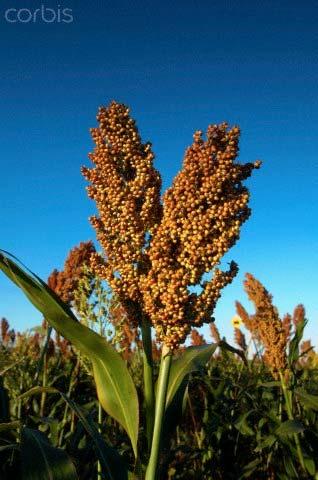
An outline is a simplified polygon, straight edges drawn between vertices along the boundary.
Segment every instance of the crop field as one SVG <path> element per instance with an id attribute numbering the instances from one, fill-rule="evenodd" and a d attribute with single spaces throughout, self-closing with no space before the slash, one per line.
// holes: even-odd
<path id="1" fill-rule="evenodd" d="M 155 166 L 151 143 L 143 141 L 128 107 L 114 101 L 98 110 L 96 128 L 90 129 L 95 148 L 89 155 L 91 167 L 82 167 L 82 174 L 88 183 L 87 192 L 98 213 L 90 219 L 98 242 L 83 241 L 66 253 L 64 266 L 53 270 L 48 279 L 39 278 L 10 253 L 0 250 L 0 270 L 43 316 L 42 324 L 20 333 L 10 326 L 11 319 L 2 318 L 0 336 L 0 478 L 30 480 L 192 480 L 271 480 L 318 479 L 318 357 L 306 333 L 307 318 L 304 305 L 299 304 L 287 315 L 275 307 L 275 292 L 253 275 L 253 264 L 241 287 L 246 297 L 247 310 L 239 301 L 233 302 L 232 328 L 234 341 L 223 336 L 222 326 L 214 316 L 215 307 L 227 286 L 235 279 L 239 266 L 233 261 L 224 266 L 223 258 L 239 240 L 241 228 L 252 213 L 249 203 L 254 177 L 262 174 L 262 162 L 241 163 L 237 160 L 241 129 L 223 123 L 208 125 L 206 132 L 196 131 L 173 183 L 162 195 L 162 178 Z"/>

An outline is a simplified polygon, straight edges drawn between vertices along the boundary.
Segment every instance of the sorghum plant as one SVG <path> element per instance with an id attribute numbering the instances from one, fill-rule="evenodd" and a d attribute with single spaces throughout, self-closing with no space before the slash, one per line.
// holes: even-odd
<path id="1" fill-rule="evenodd" d="M 23 270 L 5 252 L 0 255 L 0 267 L 26 294 L 44 315 L 48 322 L 92 361 L 98 397 L 105 411 L 121 424 L 130 438 L 136 459 L 135 475 L 146 480 L 156 480 L 159 475 L 160 444 L 165 415 L 184 387 L 184 382 L 191 371 L 207 361 L 216 348 L 212 345 L 191 346 L 175 353 L 192 329 L 211 322 L 214 309 L 224 287 L 231 283 L 239 268 L 233 260 L 225 272 L 219 266 L 222 256 L 238 241 L 241 226 L 250 215 L 248 190 L 243 184 L 260 162 L 241 164 L 236 162 L 240 132 L 238 127 L 229 128 L 226 123 L 209 126 L 205 136 L 198 130 L 194 135 L 194 141 L 186 151 L 182 169 L 160 201 L 161 177 L 153 165 L 154 156 L 150 143 L 143 143 L 127 106 L 113 102 L 108 107 L 100 109 L 97 118 L 99 125 L 91 131 L 95 147 L 89 156 L 93 163 L 93 168 L 83 167 L 82 173 L 89 182 L 88 196 L 96 202 L 98 213 L 91 221 L 102 248 L 102 254 L 94 252 L 90 255 L 90 266 L 99 277 L 107 281 L 122 306 L 131 327 L 141 329 L 144 354 L 144 402 L 149 456 L 138 451 L 139 406 L 136 389 L 123 359 L 101 336 L 78 321 L 70 309 L 37 277 Z M 152 353 L 152 326 L 162 347 L 159 375 L 155 388 Z M 116 474 L 117 457 L 110 462 L 101 461 L 103 472 L 113 478 L 125 478 Z"/>
<path id="2" fill-rule="evenodd" d="M 278 309 L 272 304 L 272 296 L 266 289 L 259 280 L 247 272 L 244 283 L 244 287 L 249 299 L 253 302 L 256 312 L 252 315 L 247 314 L 246 310 L 237 302 L 237 310 L 242 315 L 243 321 L 254 337 L 259 339 L 264 348 L 264 362 L 269 368 L 274 378 L 279 381 L 285 402 L 285 407 L 289 422 L 293 427 L 295 420 L 295 397 L 294 393 L 297 387 L 297 380 L 299 376 L 296 371 L 296 366 L 299 361 L 300 355 L 299 347 L 305 325 L 306 325 L 304 305 L 299 305 L 295 308 L 293 316 L 285 315 L 283 319 L 280 319 Z M 293 433 L 298 457 L 303 473 L 307 473 L 304 456 L 299 437 L 299 429 L 291 427 L 291 433 Z M 293 339 L 290 340 L 291 319 L 295 328 Z"/>

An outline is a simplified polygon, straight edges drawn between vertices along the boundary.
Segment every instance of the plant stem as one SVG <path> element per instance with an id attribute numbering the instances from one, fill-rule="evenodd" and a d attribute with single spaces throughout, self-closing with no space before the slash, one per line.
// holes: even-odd
<path id="1" fill-rule="evenodd" d="M 44 354 L 43 367 L 42 386 L 45 387 L 47 386 L 47 382 L 48 364 L 47 353 Z M 40 410 L 40 416 L 44 418 L 45 408 L 46 397 L 46 393 L 44 390 L 41 395 Z"/>
<path id="2" fill-rule="evenodd" d="M 143 364 L 144 386 L 144 400 L 146 415 L 146 428 L 148 445 L 148 449 L 150 453 L 153 431 L 154 420 L 155 410 L 155 396 L 154 392 L 153 371 L 152 345 L 151 330 L 151 326 L 147 321 L 143 320 L 141 325 L 143 348 Z"/>
<path id="3" fill-rule="evenodd" d="M 157 396 L 156 400 L 155 417 L 151 450 L 149 462 L 146 473 L 145 480 L 156 480 L 158 471 L 159 456 L 160 450 L 160 445 L 165 409 L 169 377 L 172 355 L 169 349 L 163 344 L 161 361 L 158 381 Z"/>
<path id="4" fill-rule="evenodd" d="M 102 432 L 103 412 L 101 403 L 98 400 L 98 432 L 100 433 Z M 103 335 L 103 320 L 101 310 L 100 308 L 98 316 L 99 322 L 99 333 L 102 337 Z M 97 480 L 100 480 L 102 477 L 102 467 L 100 462 L 98 459 L 97 466 Z"/>
<path id="5" fill-rule="evenodd" d="M 294 418 L 292 410 L 292 399 L 290 393 L 287 389 L 285 380 L 282 372 L 279 372 L 283 394 L 285 399 L 287 413 L 289 420 L 294 420 Z M 306 469 L 303 456 L 298 434 L 294 433 L 293 435 L 295 440 L 296 448 L 300 464 L 302 468 L 306 473 Z"/>
<path id="6" fill-rule="evenodd" d="M 73 388 L 76 382 L 76 375 L 77 375 L 80 363 L 80 359 L 77 355 L 76 362 L 76 363 L 70 374 L 70 379 L 67 394 L 68 397 L 71 397 L 72 391 Z M 67 416 L 69 409 L 69 407 L 67 403 L 65 403 L 64 412 L 62 422 L 62 426 L 59 437 L 59 441 L 58 446 L 61 447 L 62 445 L 64 434 L 65 427 L 67 422 Z"/>
<path id="7" fill-rule="evenodd" d="M 44 346 L 42 350 L 40 359 L 38 363 L 38 367 L 36 375 L 36 381 L 39 374 L 40 374 L 40 370 L 43 369 L 42 378 L 42 386 L 45 387 L 47 386 L 48 363 L 48 360 L 47 351 L 52 331 L 52 327 L 48 327 L 47 329 L 46 336 L 46 340 Z M 45 405 L 46 399 L 46 392 L 42 392 L 41 396 L 40 409 L 40 416 L 44 416 Z"/>
<path id="8" fill-rule="evenodd" d="M 99 401 L 98 404 L 98 430 L 100 434 L 102 431 L 101 426 L 102 428 L 103 414 L 102 407 Z M 102 477 L 102 467 L 100 462 L 98 459 L 97 466 L 97 480 L 100 480 Z"/>

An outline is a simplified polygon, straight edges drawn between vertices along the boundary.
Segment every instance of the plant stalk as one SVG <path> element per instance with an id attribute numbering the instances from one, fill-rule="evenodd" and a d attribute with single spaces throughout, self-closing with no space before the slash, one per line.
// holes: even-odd
<path id="1" fill-rule="evenodd" d="M 287 413 L 289 420 L 294 420 L 294 418 L 292 410 L 292 403 L 290 393 L 287 389 L 285 380 L 282 372 L 280 370 L 279 374 L 283 393 L 285 400 Z M 294 433 L 293 435 L 294 437 L 297 453 L 302 469 L 306 472 L 307 471 L 305 466 L 303 454 L 300 443 L 298 434 Z"/>
<path id="2" fill-rule="evenodd" d="M 163 344 L 161 361 L 158 381 L 157 396 L 156 400 L 155 417 L 151 450 L 150 457 L 146 473 L 145 480 L 157 480 L 159 458 L 161 438 L 165 410 L 166 400 L 172 356 L 170 350 Z"/>
<path id="3" fill-rule="evenodd" d="M 98 432 L 101 433 L 102 431 L 103 413 L 102 407 L 99 401 L 98 403 Z M 98 459 L 97 466 L 97 480 L 100 480 L 102 477 L 102 466 L 99 460 Z"/>
<path id="4" fill-rule="evenodd" d="M 148 450 L 150 453 L 152 439 L 154 422 L 155 414 L 155 396 L 154 392 L 153 371 L 152 345 L 151 328 L 150 324 L 147 321 L 143 320 L 141 325 L 143 348 L 143 365 L 144 387 L 144 403 L 146 415 L 146 429 L 148 445 Z"/>
<path id="5" fill-rule="evenodd" d="M 48 368 L 48 364 L 47 353 L 45 353 L 44 357 L 43 366 L 42 385 L 44 387 L 48 386 L 47 385 Z M 47 395 L 45 391 L 43 391 L 41 395 L 40 408 L 40 416 L 43 417 L 44 417 L 45 409 L 46 395 Z"/>

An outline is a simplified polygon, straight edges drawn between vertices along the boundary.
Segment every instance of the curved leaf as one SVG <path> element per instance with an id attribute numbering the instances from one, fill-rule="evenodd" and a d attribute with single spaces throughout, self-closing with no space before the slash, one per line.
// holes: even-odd
<path id="1" fill-rule="evenodd" d="M 221 349 L 229 351 L 239 356 L 245 364 L 247 367 L 248 365 L 248 364 L 244 351 L 240 349 L 238 349 L 228 344 L 225 340 L 220 340 L 222 341 L 218 342 L 217 347 L 218 345 Z"/>
<path id="2" fill-rule="evenodd" d="M 277 428 L 275 433 L 280 436 L 282 436 L 300 433 L 304 431 L 304 426 L 300 421 L 296 420 L 287 420 L 284 422 Z"/>
<path id="3" fill-rule="evenodd" d="M 242 435 L 251 436 L 255 434 L 254 430 L 250 427 L 247 421 L 248 417 L 253 413 L 255 412 L 255 410 L 251 410 L 241 415 L 236 421 L 234 425 L 235 427 Z"/>
<path id="4" fill-rule="evenodd" d="M 211 344 L 209 345 L 191 346 L 186 348 L 181 354 L 172 361 L 170 372 L 166 404 L 166 408 L 170 405 L 178 389 L 186 375 L 190 374 L 190 373 L 201 369 L 206 364 L 217 348 L 217 344 Z"/>
<path id="5" fill-rule="evenodd" d="M 108 445 L 107 445 L 90 416 L 84 413 L 79 406 L 68 397 L 64 393 L 60 392 L 61 396 L 74 412 L 77 415 L 86 431 L 90 436 L 94 444 L 96 452 L 107 480 L 127 480 L 128 476 L 128 470 L 124 460 L 121 456 L 115 449 Z"/>
<path id="6" fill-rule="evenodd" d="M 59 394 L 77 416 L 80 420 L 85 430 L 91 438 L 94 445 L 97 456 L 101 464 L 107 480 L 127 480 L 128 471 L 124 460 L 115 449 L 108 445 L 106 443 L 90 416 L 83 412 L 79 406 L 64 393 L 53 387 L 48 387 L 36 386 L 25 392 L 18 397 L 20 399 L 43 393 L 42 392 Z"/>
<path id="7" fill-rule="evenodd" d="M 105 339 L 89 328 L 78 322 L 70 308 L 62 302 L 52 290 L 41 279 L 24 267 L 23 269 L 12 259 L 10 254 L 0 250 L 0 269 L 20 288 L 31 302 L 44 316 L 51 325 L 92 361 L 98 398 L 105 411 L 120 423 L 129 435 L 135 455 L 137 456 L 137 447 L 139 412 L 137 392 L 132 379 L 123 359 L 115 349 L 105 341 Z"/>
<path id="8" fill-rule="evenodd" d="M 55 448 L 51 445 L 46 437 L 42 432 L 27 428 L 23 428 L 21 436 L 21 450 L 22 472 L 22 480 L 43 480 L 44 478 L 50 480 L 77 480 L 78 478 L 75 468 L 65 451 Z"/>
<path id="9" fill-rule="evenodd" d="M 300 354 L 299 353 L 299 346 L 301 341 L 303 337 L 304 330 L 307 324 L 307 320 L 303 320 L 305 321 L 299 322 L 296 326 L 296 331 L 293 338 L 291 340 L 289 344 L 288 363 L 293 367 L 295 363 L 298 359 Z"/>

